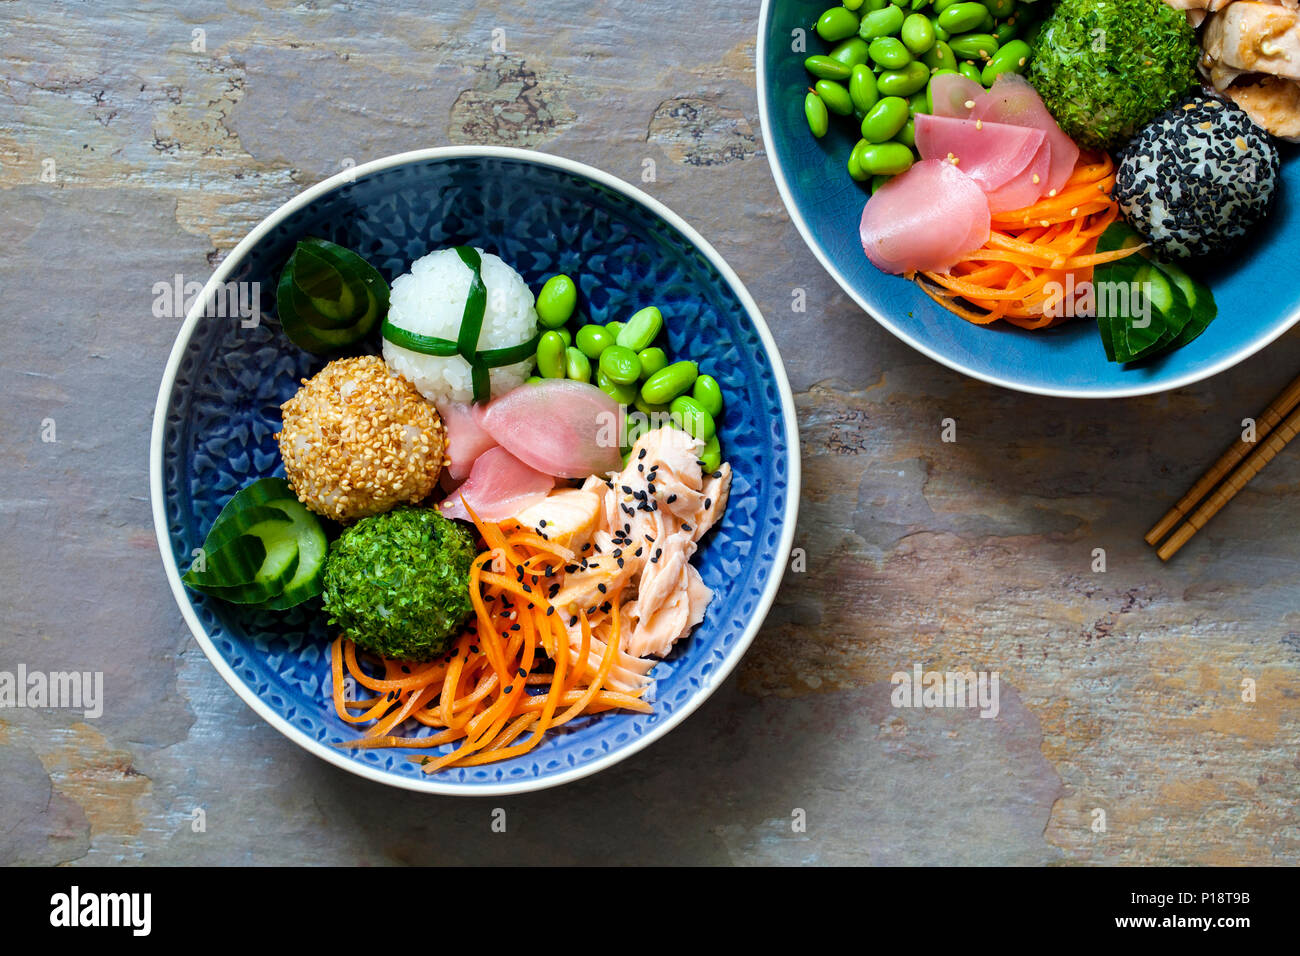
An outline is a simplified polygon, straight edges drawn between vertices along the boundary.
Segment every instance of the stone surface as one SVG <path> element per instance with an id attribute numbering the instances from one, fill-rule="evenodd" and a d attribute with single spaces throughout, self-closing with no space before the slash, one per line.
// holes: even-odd
<path id="1" fill-rule="evenodd" d="M 1092 403 L 1047 400 L 994 389 L 929 362 L 873 324 L 822 272 L 785 214 L 764 157 L 754 90 L 755 11 L 723 3 L 533 3 L 114 3 L 34 8 L 7 3 L 0 39 L 0 278 L 8 313 L 0 328 L 0 670 L 99 670 L 105 674 L 105 712 L 95 721 L 66 710 L 0 710 L 0 863 L 409 863 L 605 861 L 611 833 L 638 862 L 755 863 L 1299 863 L 1300 619 L 1293 585 L 1300 545 L 1288 517 L 1300 485 L 1300 457 L 1285 452 L 1172 564 L 1164 567 L 1140 541 L 1144 531 L 1300 367 L 1300 333 L 1212 380 L 1159 397 Z M 680 730 L 612 770 L 559 790 L 513 799 L 453 800 L 384 789 L 324 764 L 277 735 L 235 697 L 192 642 L 165 583 L 148 509 L 148 438 L 155 393 L 179 319 L 153 317 L 151 285 L 177 275 L 200 280 L 259 219 L 303 188 L 351 164 L 409 148 L 458 143 L 524 145 L 586 161 L 643 187 L 695 224 L 736 268 L 769 320 L 798 398 L 805 486 L 796 544 L 804 553 L 739 673 Z M 891 708 L 889 675 L 917 664 L 939 670 L 998 670 L 1000 715 Z M 491 831 L 494 807 L 507 810 L 506 834 Z M 956 442 L 942 442 L 941 419 L 957 421 Z M 1241 700 L 1244 678 L 1256 682 L 1256 701 Z M 1093 571 L 1095 548 L 1105 548 L 1106 572 Z"/>

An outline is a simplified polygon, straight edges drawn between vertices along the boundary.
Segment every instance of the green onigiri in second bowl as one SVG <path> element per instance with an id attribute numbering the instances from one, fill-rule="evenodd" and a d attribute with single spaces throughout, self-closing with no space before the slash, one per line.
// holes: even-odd
<path id="1" fill-rule="evenodd" d="M 358 521 L 344 531 L 330 547 L 324 571 L 324 605 L 331 625 L 339 627 L 359 648 L 396 660 L 428 661 L 445 652 L 473 612 L 469 590 L 470 566 L 476 555 L 475 540 L 468 528 L 430 509 L 404 507 Z"/>

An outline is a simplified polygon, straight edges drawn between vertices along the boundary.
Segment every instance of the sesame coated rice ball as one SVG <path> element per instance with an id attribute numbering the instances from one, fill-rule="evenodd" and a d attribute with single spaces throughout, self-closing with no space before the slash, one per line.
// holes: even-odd
<path id="1" fill-rule="evenodd" d="M 277 436 L 289 484 L 306 507 L 319 514 L 344 523 L 390 510 L 397 505 L 419 503 L 433 491 L 444 461 L 445 431 L 435 408 L 406 380 L 390 372 L 382 359 L 374 355 L 334 360 L 313 378 L 304 380 L 298 392 L 281 406 L 284 426 Z"/>
<path id="2" fill-rule="evenodd" d="M 1175 258 L 1199 257 L 1231 249 L 1270 211 L 1279 173 L 1279 152 L 1270 138 L 1237 106 L 1198 90 L 1156 118 L 1117 154 L 1116 180 L 1112 194 L 1131 225 L 1149 241 L 1159 255 Z"/>

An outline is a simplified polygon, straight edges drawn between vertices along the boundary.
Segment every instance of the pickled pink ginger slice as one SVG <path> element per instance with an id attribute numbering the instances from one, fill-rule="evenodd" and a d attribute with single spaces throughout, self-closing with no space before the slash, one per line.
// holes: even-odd
<path id="1" fill-rule="evenodd" d="M 1038 201 L 1046 191 L 1052 154 L 1050 144 L 1044 141 L 1030 163 L 1018 175 L 987 194 L 990 210 L 995 213 L 1024 208 Z"/>
<path id="2" fill-rule="evenodd" d="M 991 192 L 1011 181 L 1027 168 L 1045 141 L 1045 133 L 1039 129 L 980 120 L 938 116 L 921 113 L 915 116 L 915 139 L 917 150 L 923 160 L 947 160 L 972 179 L 986 192 Z"/>
<path id="3" fill-rule="evenodd" d="M 1052 190 L 1060 190 L 1072 174 L 1080 153 L 1078 146 L 1062 131 L 1032 85 L 1022 77 L 1012 72 L 998 76 L 992 87 L 979 98 L 970 117 L 974 119 L 1039 129 L 1044 132 L 1050 152 L 1049 168 L 1044 179 L 1042 192 L 1031 203 Z"/>
<path id="4" fill-rule="evenodd" d="M 468 521 L 472 520 L 466 503 L 481 520 L 496 522 L 502 521 L 545 499 L 554 486 L 554 478 L 530 467 L 501 447 L 491 447 L 476 458 L 467 480 L 448 496 L 441 506 L 443 516 Z"/>
<path id="5" fill-rule="evenodd" d="M 947 161 L 932 159 L 920 161 L 882 186 L 865 205 L 860 227 L 860 236 L 866 256 L 882 271 L 899 274 L 915 271 L 948 271 L 964 253 L 981 247 L 990 236 L 990 211 L 985 193 L 974 180 Z"/>
<path id="6" fill-rule="evenodd" d="M 481 422 L 483 411 L 482 406 L 456 402 L 443 401 L 436 404 L 446 432 L 446 456 L 449 461 L 446 472 L 454 479 L 467 479 L 475 461 L 483 452 L 497 444 L 496 440 L 483 428 Z"/>
<path id="7" fill-rule="evenodd" d="M 974 108 L 986 91 L 983 86 L 958 73 L 942 73 L 933 75 L 930 85 L 933 115 L 942 117 L 969 118 Z"/>
<path id="8" fill-rule="evenodd" d="M 549 475 L 567 478 L 583 478 L 620 470 L 622 466 L 619 436 L 619 408 L 613 399 L 594 385 L 571 380 L 550 379 L 537 383 L 521 386 L 494 400 L 488 405 L 481 418 L 481 426 L 501 446 L 532 468 Z"/>

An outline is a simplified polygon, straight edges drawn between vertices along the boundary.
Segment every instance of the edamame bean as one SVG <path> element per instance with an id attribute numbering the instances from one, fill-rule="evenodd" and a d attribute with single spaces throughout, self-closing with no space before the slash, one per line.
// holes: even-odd
<path id="1" fill-rule="evenodd" d="M 694 361 L 682 360 L 669 365 L 648 378 L 642 385 L 640 394 L 649 404 L 665 404 L 688 391 L 693 385 L 698 373 L 698 366 Z"/>
<path id="2" fill-rule="evenodd" d="M 862 138 L 873 144 L 884 143 L 892 139 L 907 121 L 909 109 L 908 101 L 899 96 L 883 97 L 872 109 L 868 111 L 861 124 Z M 863 170 L 867 169 L 864 163 Z"/>
<path id="3" fill-rule="evenodd" d="M 998 48 L 998 42 L 993 35 L 985 33 L 972 33 L 953 37 L 949 44 L 953 52 L 956 56 L 974 60 L 986 60 L 993 56 Z"/>
<path id="4" fill-rule="evenodd" d="M 962 60 L 958 65 L 958 72 L 977 83 L 982 83 L 981 74 L 981 69 L 969 60 Z"/>
<path id="5" fill-rule="evenodd" d="M 888 6 L 891 0 L 866 0 L 862 7 L 869 12 L 881 10 Z"/>
<path id="6" fill-rule="evenodd" d="M 713 377 L 706 374 L 700 374 L 692 387 L 692 397 L 715 419 L 721 415 L 723 410 L 723 395 L 721 387 Z"/>
<path id="7" fill-rule="evenodd" d="M 914 119 L 909 118 L 902 129 L 895 138 L 895 141 L 903 144 L 910 148 L 915 148 L 915 142 Z"/>
<path id="8" fill-rule="evenodd" d="M 534 384 L 539 383 L 544 380 L 538 376 L 534 375 L 525 379 L 525 384 Z"/>
<path id="9" fill-rule="evenodd" d="M 607 322 L 604 326 L 607 332 L 614 337 L 616 342 L 619 334 L 625 326 L 623 322 L 613 321 L 611 322 Z"/>
<path id="10" fill-rule="evenodd" d="M 615 343 L 615 339 L 603 326 L 589 324 L 581 327 L 577 332 L 575 338 L 575 344 L 589 359 L 596 360 L 604 350 Z"/>
<path id="11" fill-rule="evenodd" d="M 939 15 L 937 22 L 943 28 L 953 35 L 972 31 L 981 24 L 988 13 L 988 9 L 983 3 L 975 2 L 958 2 L 946 7 Z"/>
<path id="12" fill-rule="evenodd" d="M 814 85 L 814 90 L 821 98 L 828 110 L 837 114 L 846 116 L 852 114 L 854 106 L 849 93 L 845 86 L 834 81 L 826 80 L 818 80 Z"/>
<path id="13" fill-rule="evenodd" d="M 564 325 L 571 317 L 576 307 L 577 295 L 576 285 L 571 278 L 563 274 L 557 274 L 546 281 L 538 295 L 535 306 L 539 321 L 546 329 L 555 329 Z"/>
<path id="14" fill-rule="evenodd" d="M 907 65 L 912 60 L 912 56 L 900 39 L 892 37 L 879 37 L 871 41 L 869 45 L 869 57 L 883 69 L 899 69 Z"/>
<path id="15" fill-rule="evenodd" d="M 933 25 L 928 17 L 921 13 L 913 13 L 905 19 L 901 32 L 901 39 L 905 46 L 915 55 L 919 56 L 929 50 L 936 41 L 935 33 Z"/>
<path id="16" fill-rule="evenodd" d="M 672 414 L 689 434 L 706 442 L 716 435 L 716 424 L 713 418 L 699 401 L 684 395 L 676 398 L 671 402 L 670 409 Z"/>
<path id="17" fill-rule="evenodd" d="M 668 365 L 666 351 L 657 347 L 648 347 L 636 353 L 641 365 L 642 376 L 649 377 Z"/>
<path id="18" fill-rule="evenodd" d="M 981 32 L 990 33 L 994 31 L 996 25 L 996 21 L 992 14 L 987 11 L 976 29 Z"/>
<path id="19" fill-rule="evenodd" d="M 599 360 L 599 370 L 610 380 L 621 385 L 632 385 L 641 378 L 641 366 L 636 354 L 630 347 L 614 344 L 602 351 Z"/>
<path id="20" fill-rule="evenodd" d="M 571 346 L 565 349 L 565 376 L 569 379 L 584 382 L 589 382 L 591 378 L 591 367 L 590 360 L 577 348 Z"/>
<path id="21" fill-rule="evenodd" d="M 911 148 L 899 142 L 886 142 L 871 145 L 862 151 L 860 162 L 863 170 L 873 175 L 894 175 L 907 171 L 913 163 L 914 157 Z"/>
<path id="22" fill-rule="evenodd" d="M 617 335 L 616 344 L 632 351 L 637 352 L 650 346 L 663 328 L 663 318 L 659 309 L 653 305 L 642 309 L 635 313 Z M 842 91 L 846 101 L 848 97 L 847 91 Z"/>
<path id="23" fill-rule="evenodd" d="M 990 12 L 996 17 L 1002 19 L 1009 17 L 1015 9 L 1016 4 L 1016 0 L 986 0 L 986 4 Z"/>
<path id="24" fill-rule="evenodd" d="M 562 338 L 554 331 L 548 331 L 542 335 L 539 341 L 537 352 L 537 363 L 538 373 L 544 378 L 565 378 L 565 346 Z"/>
<path id="25" fill-rule="evenodd" d="M 934 26 L 935 33 L 937 40 L 946 42 L 950 39 L 950 35 L 948 31 L 945 30 L 936 24 Z"/>
<path id="26" fill-rule="evenodd" d="M 997 25 L 993 32 L 1000 45 L 1004 45 L 1017 37 L 1019 25 L 1013 21 L 1006 21 Z"/>
<path id="27" fill-rule="evenodd" d="M 573 344 L 573 336 L 570 330 L 566 327 L 563 327 L 553 330 L 558 333 L 564 342 L 566 348 Z"/>
<path id="28" fill-rule="evenodd" d="M 936 42 L 927 53 L 922 56 L 922 62 L 933 71 L 946 70 L 956 70 L 956 59 L 948 43 L 943 40 L 936 40 Z"/>
<path id="29" fill-rule="evenodd" d="M 847 65 L 828 56 L 822 55 L 814 55 L 806 58 L 804 62 L 805 67 L 808 72 L 819 78 L 837 80 L 846 80 L 850 73 L 850 69 Z"/>
<path id="30" fill-rule="evenodd" d="M 703 471 L 708 475 L 718 471 L 722 463 L 720 444 L 716 434 L 706 442 L 700 454 L 699 460 Z"/>
<path id="31" fill-rule="evenodd" d="M 871 184 L 871 192 L 873 195 L 893 177 L 885 175 L 876 175 L 872 177 Z"/>
<path id="32" fill-rule="evenodd" d="M 877 81 L 879 92 L 884 95 L 893 96 L 909 96 L 925 87 L 930 77 L 930 70 L 920 61 L 913 61 L 902 69 L 882 71 Z"/>
<path id="33" fill-rule="evenodd" d="M 847 163 L 847 167 L 851 177 L 856 181 L 865 181 L 870 178 L 869 174 L 861 168 L 861 150 L 871 145 L 866 139 L 860 139 L 855 145 L 849 156 Z"/>
<path id="34" fill-rule="evenodd" d="M 870 13 L 862 19 L 859 35 L 861 39 L 869 41 L 882 37 L 891 36 L 898 34 L 905 20 L 905 15 L 900 7 L 891 4 L 881 9 Z"/>
<path id="35" fill-rule="evenodd" d="M 804 108 L 806 117 L 810 130 L 815 137 L 821 139 L 829 129 L 829 115 L 827 107 L 822 99 L 814 92 L 810 91 L 805 95 Z"/>
<path id="36" fill-rule="evenodd" d="M 816 33 L 828 42 L 836 42 L 852 35 L 859 30 L 859 19 L 856 14 L 841 6 L 831 8 L 825 11 L 819 18 L 816 25 Z"/>
<path id="37" fill-rule="evenodd" d="M 878 88 L 876 78 L 870 67 L 863 64 L 854 67 L 849 83 L 849 91 L 855 110 L 865 113 L 875 105 L 879 98 Z"/>
<path id="38" fill-rule="evenodd" d="M 991 86 L 999 75 L 1006 73 L 1023 73 L 1026 68 L 1031 52 L 1029 45 L 1024 40 L 1012 40 L 998 50 L 984 67 L 981 74 L 981 81 L 986 86 Z"/>
<path id="39" fill-rule="evenodd" d="M 829 54 L 831 58 L 850 67 L 867 62 L 868 56 L 868 46 L 866 41 L 855 36 L 842 41 L 833 48 Z"/>
<path id="40" fill-rule="evenodd" d="M 948 8 L 962 0 L 936 0 L 932 5 L 933 14 L 936 18 L 942 15 Z"/>
<path id="41" fill-rule="evenodd" d="M 856 11 L 862 7 L 864 0 L 844 0 L 842 5 L 847 9 L 851 11 Z"/>
<path id="42" fill-rule="evenodd" d="M 639 393 L 634 401 L 636 409 L 648 417 L 654 425 L 654 427 L 660 427 L 665 419 L 671 414 L 668 404 L 652 404 L 647 402 Z M 655 415 L 663 416 L 656 423 Z"/>
<path id="43" fill-rule="evenodd" d="M 634 385 L 627 385 L 614 382 L 602 371 L 598 369 L 596 373 L 596 383 L 599 388 L 615 400 L 618 404 L 626 406 L 634 402 L 636 395 L 636 389 Z"/>
<path id="44" fill-rule="evenodd" d="M 913 94 L 909 99 L 909 107 L 914 117 L 917 114 L 930 114 L 932 111 L 929 94 L 928 85 L 927 89 L 921 90 Z"/>

